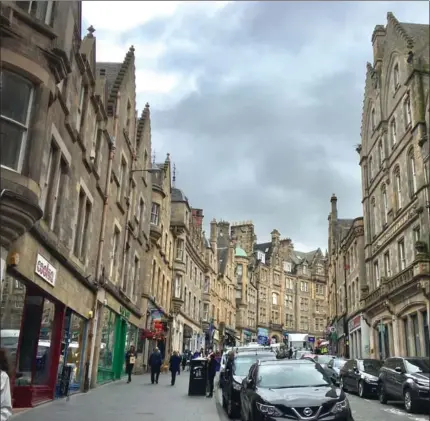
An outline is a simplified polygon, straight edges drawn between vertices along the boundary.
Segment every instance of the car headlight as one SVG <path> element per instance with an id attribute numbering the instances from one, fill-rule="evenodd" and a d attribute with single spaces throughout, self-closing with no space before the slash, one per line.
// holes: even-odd
<path id="1" fill-rule="evenodd" d="M 332 409 L 331 411 L 333 414 L 337 414 L 348 410 L 349 408 L 349 403 L 347 399 L 344 400 L 335 404 Z"/>
<path id="2" fill-rule="evenodd" d="M 275 406 L 258 403 L 256 403 L 256 408 L 257 406 L 258 411 L 265 415 L 272 416 L 281 416 L 283 415 Z"/>
<path id="3" fill-rule="evenodd" d="M 414 382 L 420 386 L 420 387 L 429 388 L 430 384 L 428 381 L 424 381 L 416 379 L 414 379 Z"/>
<path id="4" fill-rule="evenodd" d="M 241 384 L 236 382 L 233 382 L 233 389 L 236 390 L 241 390 Z"/>

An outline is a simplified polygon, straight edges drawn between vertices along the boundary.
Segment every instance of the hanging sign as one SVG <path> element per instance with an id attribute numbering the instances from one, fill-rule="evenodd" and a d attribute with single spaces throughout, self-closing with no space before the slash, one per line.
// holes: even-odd
<path id="1" fill-rule="evenodd" d="M 44 280 L 52 286 L 55 286 L 56 278 L 56 272 L 57 272 L 56 268 L 49 263 L 44 257 L 39 254 L 38 253 L 35 268 L 35 273 Z"/>

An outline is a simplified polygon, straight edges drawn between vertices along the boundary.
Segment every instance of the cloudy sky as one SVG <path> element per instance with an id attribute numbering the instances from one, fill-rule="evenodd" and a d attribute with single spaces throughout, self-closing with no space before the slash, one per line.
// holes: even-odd
<path id="1" fill-rule="evenodd" d="M 94 25 L 97 38 L 97 61 L 122 61 L 130 45 L 135 46 L 139 111 L 147 101 L 151 104 L 153 149 L 161 162 L 169 151 L 177 169 L 176 186 L 184 190 L 193 206 L 204 209 L 206 224 L 213 218 L 235 221 L 253 220 L 259 241 L 268 239 L 273 228 L 277 228 L 284 237 L 292 237 L 297 249 L 305 251 L 316 247 L 327 248 L 327 220 L 331 194 L 336 192 L 340 217 L 356 217 L 362 213 L 360 175 L 355 145 L 360 142 L 360 124 L 366 61 L 372 61 L 371 35 L 376 24 L 386 24 L 386 13 L 391 10 L 400 21 L 428 23 L 429 7 L 427 2 L 208 2 L 127 2 L 83 2 L 84 28 Z"/>

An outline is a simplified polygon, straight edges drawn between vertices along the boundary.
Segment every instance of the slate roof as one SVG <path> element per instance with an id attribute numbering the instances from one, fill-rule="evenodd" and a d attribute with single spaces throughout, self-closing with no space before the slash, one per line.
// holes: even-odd
<path id="1" fill-rule="evenodd" d="M 420 57 L 425 64 L 429 64 L 429 58 L 430 54 L 429 50 L 430 30 L 430 25 L 411 23 L 406 23 L 400 22 L 401 27 L 405 30 L 407 34 L 413 42 L 413 49 L 416 55 Z"/>

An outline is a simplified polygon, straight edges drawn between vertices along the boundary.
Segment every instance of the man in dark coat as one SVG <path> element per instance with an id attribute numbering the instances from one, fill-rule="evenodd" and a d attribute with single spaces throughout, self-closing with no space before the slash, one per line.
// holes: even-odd
<path id="1" fill-rule="evenodd" d="M 157 385 L 158 383 L 159 377 L 161 369 L 162 363 L 162 357 L 160 352 L 158 348 L 155 348 L 149 359 L 149 364 L 151 368 L 151 383 L 154 384 L 154 381 Z"/>
<path id="2" fill-rule="evenodd" d="M 132 345 L 129 350 L 126 354 L 125 358 L 126 366 L 126 372 L 128 376 L 128 380 L 127 383 L 131 383 L 131 376 L 134 366 L 136 360 L 136 356 L 135 347 Z"/>
<path id="3" fill-rule="evenodd" d="M 176 376 L 180 371 L 181 358 L 176 351 L 174 351 L 172 356 L 170 358 L 169 365 L 169 369 L 171 373 L 171 384 L 173 387 L 175 383 Z"/>
<path id="4" fill-rule="evenodd" d="M 215 354 L 212 352 L 209 356 L 208 365 L 208 374 L 209 392 L 207 396 L 209 398 L 213 397 L 214 385 L 214 380 L 216 375 L 217 367 L 217 362 L 215 358 Z"/>

